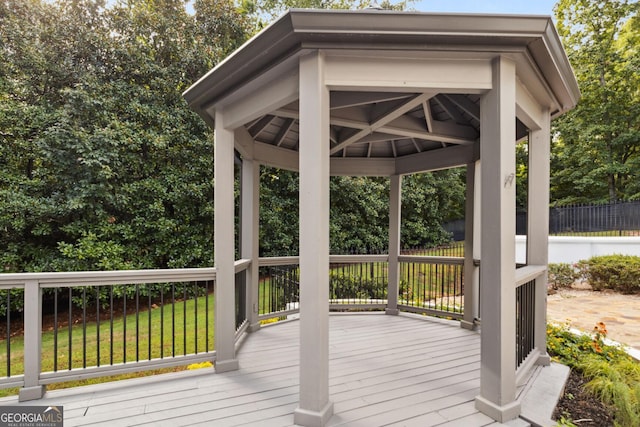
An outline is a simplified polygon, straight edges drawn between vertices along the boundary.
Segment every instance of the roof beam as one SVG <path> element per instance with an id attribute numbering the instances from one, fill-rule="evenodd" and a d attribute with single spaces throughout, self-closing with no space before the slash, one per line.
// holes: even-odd
<path id="1" fill-rule="evenodd" d="M 269 166 L 287 170 L 295 171 L 299 171 L 299 165 L 298 152 L 278 147 L 268 144 L 257 142 L 254 143 L 254 159 L 261 163 Z"/>
<path id="2" fill-rule="evenodd" d="M 541 123 L 544 123 L 546 111 L 535 99 L 523 84 L 518 79 L 516 82 L 516 115 L 525 126 L 532 130 L 539 130 L 541 127 Z"/>
<path id="3" fill-rule="evenodd" d="M 388 158 L 352 158 L 332 157 L 330 160 L 330 176 L 390 176 L 395 174 L 395 160 Z"/>
<path id="4" fill-rule="evenodd" d="M 248 130 L 252 138 L 254 138 L 266 128 L 273 120 L 275 116 L 267 114 L 251 126 Z"/>
<path id="5" fill-rule="evenodd" d="M 462 166 L 477 160 L 479 151 L 479 143 L 469 145 L 458 145 L 431 151 L 427 151 L 417 154 L 401 157 L 395 160 L 396 166 L 396 174 L 406 174 L 446 169 Z"/>
<path id="6" fill-rule="evenodd" d="M 275 145 L 279 147 L 282 143 L 293 126 L 295 122 L 295 120 L 290 118 L 285 120 L 278 133 L 278 134 L 275 139 Z"/>
<path id="7" fill-rule="evenodd" d="M 333 91 L 331 95 L 330 109 L 338 109 L 384 102 L 392 101 L 406 98 L 412 95 L 405 93 L 375 92 L 362 92 L 340 91 Z"/>
<path id="8" fill-rule="evenodd" d="M 245 127 L 238 127 L 234 132 L 234 146 L 237 151 L 241 154 L 243 158 L 249 159 L 253 159 L 254 139 Z"/>
<path id="9" fill-rule="evenodd" d="M 259 117 L 269 114 L 273 114 L 273 111 L 294 101 L 299 98 L 298 81 L 298 71 L 283 76 L 267 85 L 264 85 L 252 92 L 252 93 L 223 106 L 225 116 L 230 118 L 230 122 L 224 125 L 229 129 L 234 129 L 243 125 Z"/>
<path id="10" fill-rule="evenodd" d="M 330 154 L 334 154 L 344 148 L 357 141 L 388 123 L 401 116 L 417 106 L 421 105 L 425 101 L 432 97 L 434 94 L 430 92 L 426 92 L 413 97 L 396 108 L 384 114 L 377 119 L 370 123 L 368 127 L 363 129 L 340 143 L 331 149 Z"/>
<path id="11" fill-rule="evenodd" d="M 375 56 L 375 53 L 366 52 L 361 56 L 353 55 L 343 56 L 333 55 L 327 56 L 326 65 L 325 83 L 332 90 L 345 90 L 349 91 L 364 90 L 379 91 L 383 88 L 390 91 L 421 92 L 428 90 L 437 90 L 444 93 L 455 92 L 462 90 L 466 93 L 484 91 L 492 88 L 490 59 L 437 59 Z"/>

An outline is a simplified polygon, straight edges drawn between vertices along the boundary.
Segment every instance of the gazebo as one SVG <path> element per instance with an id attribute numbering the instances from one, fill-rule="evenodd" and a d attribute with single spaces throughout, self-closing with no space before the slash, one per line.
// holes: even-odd
<path id="1" fill-rule="evenodd" d="M 189 104 L 215 131 L 215 259 L 218 285 L 215 302 L 216 372 L 236 370 L 234 308 L 234 161 L 238 154 L 242 160 L 241 258 L 251 260 L 247 273 L 251 311 L 249 331 L 259 329 L 257 306 L 258 272 L 259 166 L 266 165 L 300 172 L 300 382 L 299 405 L 294 415 L 296 425 L 323 426 L 333 413 L 328 386 L 329 179 L 330 175 L 383 176 L 390 178 L 390 199 L 387 315 L 398 314 L 398 265 L 400 234 L 401 181 L 403 175 L 467 165 L 465 265 L 465 313 L 460 325 L 472 329 L 481 324 L 481 384 L 475 407 L 497 421 L 511 420 L 521 413 L 516 397 L 516 385 L 534 366 L 550 364 L 546 348 L 546 279 L 548 224 L 550 120 L 575 106 L 580 96 L 577 82 L 550 17 L 540 16 L 443 14 L 370 10 L 353 11 L 321 10 L 290 10 L 195 83 L 184 95 Z M 525 267 L 515 268 L 515 148 L 518 140 L 529 140 L 529 173 L 527 261 Z"/>

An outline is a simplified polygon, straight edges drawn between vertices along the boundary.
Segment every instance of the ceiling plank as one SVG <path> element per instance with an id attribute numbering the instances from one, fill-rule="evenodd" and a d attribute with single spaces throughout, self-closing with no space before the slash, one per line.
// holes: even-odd
<path id="1" fill-rule="evenodd" d="M 480 107 L 466 96 L 461 94 L 443 94 L 442 96 L 448 99 L 473 118 L 477 121 L 480 121 Z"/>
<path id="2" fill-rule="evenodd" d="M 458 110 L 455 104 L 449 99 L 441 94 L 435 97 L 434 96 L 435 101 L 439 104 L 456 123 L 461 124 L 467 122 L 462 114 Z"/>
<path id="3" fill-rule="evenodd" d="M 420 153 L 408 156 L 404 156 L 396 159 L 396 174 L 406 174 L 446 169 L 454 167 L 462 166 L 477 160 L 478 155 L 477 142 L 476 144 L 463 146 L 459 145 Z"/>
<path id="4" fill-rule="evenodd" d="M 248 130 L 252 138 L 256 138 L 270 123 L 274 120 L 275 116 L 268 114 L 261 118 L 258 122 L 251 126 Z"/>

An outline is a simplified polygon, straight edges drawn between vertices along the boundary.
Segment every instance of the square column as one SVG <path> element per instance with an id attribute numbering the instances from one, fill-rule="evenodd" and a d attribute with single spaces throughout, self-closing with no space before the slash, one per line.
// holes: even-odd
<path id="1" fill-rule="evenodd" d="M 259 303 L 258 297 L 259 291 L 259 202 L 260 168 L 259 162 L 243 157 L 242 165 L 241 204 L 241 259 L 251 259 L 251 264 L 246 271 L 247 297 L 247 317 L 250 332 L 256 331 L 261 327 L 258 319 Z"/>
<path id="2" fill-rule="evenodd" d="M 515 155 L 516 83 L 515 64 L 506 58 L 498 57 L 492 62 L 493 76 L 492 89 L 481 97 L 481 131 L 480 150 L 482 166 L 481 171 L 481 258 L 480 275 L 482 304 L 481 309 L 481 375 L 480 394 L 476 399 L 476 408 L 500 422 L 508 421 L 520 415 L 520 404 L 516 401 L 515 286 Z"/>
<path id="3" fill-rule="evenodd" d="M 401 216 L 401 197 L 402 175 L 392 175 L 390 179 L 389 225 L 388 272 L 388 278 L 387 303 L 386 314 L 396 315 L 400 312 L 398 310 L 399 278 L 399 263 L 398 258 L 400 254 Z"/>
<path id="4" fill-rule="evenodd" d="M 217 108 L 215 118 L 214 171 L 215 186 L 214 191 L 214 207 L 215 211 L 214 226 L 214 252 L 216 272 L 215 301 L 215 347 L 216 353 L 215 370 L 220 373 L 238 369 L 239 365 L 235 353 L 235 270 L 234 263 L 235 259 L 234 210 L 234 132 L 224 127 L 224 113 Z"/>
<path id="5" fill-rule="evenodd" d="M 324 82 L 324 55 L 317 51 L 300 57 L 300 109 L 299 168 L 300 172 L 299 191 L 300 219 L 300 405 L 294 412 L 294 423 L 303 426 L 323 426 L 333 414 L 333 403 L 329 401 L 329 188 L 330 161 L 329 156 L 329 91 Z"/>
<path id="6" fill-rule="evenodd" d="M 534 265 L 548 265 L 549 205 L 550 159 L 550 112 L 546 109 L 542 116 L 541 128 L 531 132 L 529 138 L 529 175 L 528 214 L 527 251 L 528 263 Z M 547 272 L 535 279 L 535 322 L 534 349 L 538 350 L 540 355 L 536 362 L 541 365 L 549 365 L 551 361 L 546 349 L 546 315 L 547 293 Z"/>

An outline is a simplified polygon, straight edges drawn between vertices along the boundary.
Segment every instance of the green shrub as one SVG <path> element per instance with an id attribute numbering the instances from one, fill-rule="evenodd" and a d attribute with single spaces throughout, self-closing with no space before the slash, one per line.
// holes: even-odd
<path id="1" fill-rule="evenodd" d="M 640 256 L 622 255 L 608 255 L 594 257 L 579 262 L 578 267 L 582 275 L 587 279 L 594 290 L 600 290 L 609 289 L 628 294 L 640 292 Z"/>
<path id="2" fill-rule="evenodd" d="M 548 267 L 548 280 L 552 287 L 552 288 L 556 290 L 563 287 L 570 287 L 579 277 L 578 273 L 571 264 L 563 263 L 551 263 Z"/>
<path id="3" fill-rule="evenodd" d="M 332 272 L 330 275 L 330 299 L 379 299 L 386 298 L 386 284 L 383 280 L 371 279 L 348 275 L 344 275 Z"/>

